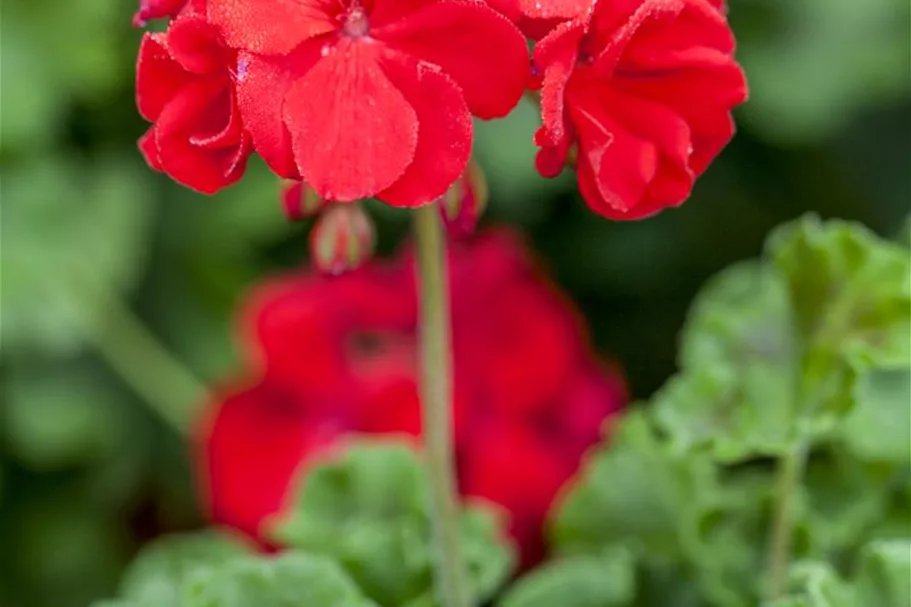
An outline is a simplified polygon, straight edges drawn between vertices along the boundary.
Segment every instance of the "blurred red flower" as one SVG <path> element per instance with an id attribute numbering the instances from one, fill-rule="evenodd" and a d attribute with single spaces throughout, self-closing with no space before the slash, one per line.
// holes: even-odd
<path id="1" fill-rule="evenodd" d="M 406 253 L 390 265 L 372 264 L 332 280 L 311 273 L 279 279 L 257 289 L 243 315 L 243 336 L 250 367 L 244 377 L 218 393 L 201 426 L 201 482 L 212 519 L 260 537 L 263 520 L 285 507 L 294 476 L 348 433 L 421 433 L 415 357 L 416 302 L 411 255 Z M 546 514 L 561 487 L 575 472 L 585 451 L 599 440 L 604 420 L 622 408 L 627 400 L 623 379 L 613 367 L 597 361 L 590 353 L 583 325 L 570 302 L 543 278 L 517 239 L 508 233 L 494 231 L 452 246 L 450 257 L 455 373 L 455 424 L 457 464 L 461 493 L 500 504 L 510 516 L 510 531 L 520 545 L 525 566 L 544 556 L 543 525 Z"/>
<path id="2" fill-rule="evenodd" d="M 150 166 L 166 173 L 180 183 L 203 193 L 212 193 L 238 180 L 244 172 L 247 160 L 252 151 L 251 141 L 242 124 L 233 83 L 237 61 L 237 53 L 225 47 L 216 28 L 199 15 L 187 14 L 172 21 L 165 33 L 146 33 L 142 39 L 137 67 L 136 94 L 138 107 L 142 116 L 154 124 L 140 140 L 139 145 Z"/>
<path id="3" fill-rule="evenodd" d="M 540 149 L 537 161 L 539 173 L 551 177 L 561 172 L 574 144 L 578 144 L 576 164 L 580 191 L 593 211 L 614 219 L 639 219 L 680 204 L 687 198 L 695 181 L 735 133 L 730 109 L 746 100 L 747 88 L 743 72 L 733 58 L 734 38 L 726 20 L 722 0 L 613 0 L 594 3 L 584 15 L 561 24 L 537 44 L 534 51 L 534 66 L 542 76 L 542 126 L 535 138 Z"/>
<path id="4" fill-rule="evenodd" d="M 391 205 L 413 207 L 441 197 L 464 170 L 470 154 L 473 115 L 483 118 L 503 117 L 516 105 L 524 89 L 528 62 L 527 46 L 520 32 L 507 19 L 480 2 L 416 0 L 342 0 L 338 2 L 312 2 L 281 0 L 208 0 L 208 18 L 222 30 L 230 47 L 240 50 L 246 68 L 237 83 L 242 112 L 258 152 L 278 175 L 287 178 L 303 178 L 322 198 L 333 201 L 350 201 L 374 196 Z"/>

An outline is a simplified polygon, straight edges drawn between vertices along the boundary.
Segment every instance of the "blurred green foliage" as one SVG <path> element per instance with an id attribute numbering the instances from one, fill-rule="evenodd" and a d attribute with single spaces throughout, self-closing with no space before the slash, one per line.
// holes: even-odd
<path id="1" fill-rule="evenodd" d="M 911 431 L 906 423 L 911 403 L 911 258 L 906 246 L 877 238 L 859 225 L 808 217 L 774 231 L 761 261 L 732 266 L 713 279 L 697 297 L 681 338 L 680 369 L 652 399 L 622 420 L 553 515 L 552 542 L 566 558 L 530 574 L 503 602 L 504 607 L 544 607 L 557 586 L 565 596 L 583 596 L 571 605 L 602 607 L 752 607 L 772 593 L 774 606 L 856 607 L 906 605 L 911 582 Z M 594 585 L 571 563 L 600 563 L 604 577 Z M 794 598 L 778 600 L 794 586 Z"/>
<path id="2" fill-rule="evenodd" d="M 288 226 L 277 208 L 275 179 L 256 161 L 241 184 L 207 201 L 145 168 L 134 146 L 145 127 L 133 103 L 133 64 L 140 34 L 129 27 L 134 0 L 4 0 L 0 25 L 0 111 L 2 338 L 0 345 L 0 539 L 0 604 L 4 607 L 82 607 L 96 597 L 109 595 L 128 557 L 150 536 L 199 525 L 187 448 L 167 423 L 187 419 L 201 402 L 204 386 L 227 373 L 235 362 L 231 312 L 246 287 L 267 274 L 302 264 L 307 226 Z M 730 0 L 730 16 L 751 81 L 752 101 L 739 111 L 739 136 L 701 180 L 691 200 L 681 208 L 640 223 L 608 223 L 586 210 L 568 176 L 549 182 L 534 175 L 531 136 L 537 124 L 533 107 L 523 104 L 507 119 L 477 127 L 476 150 L 494 194 L 488 220 L 511 223 L 524 228 L 560 284 L 581 304 L 600 350 L 615 354 L 626 366 L 635 395 L 648 396 L 675 370 L 676 338 L 690 301 L 706 277 L 737 260 L 755 256 L 770 228 L 807 210 L 861 221 L 883 235 L 897 233 L 911 201 L 909 130 L 911 126 L 910 20 L 907 0 Z M 407 229 L 407 213 L 375 205 L 382 252 L 391 251 Z M 878 400 L 904 388 L 903 379 L 886 373 L 857 379 L 854 391 Z M 893 456 L 892 440 L 872 441 L 845 437 L 852 450 L 874 459 Z M 852 412 L 853 425 L 883 424 L 881 409 Z M 773 420 L 752 447 L 770 449 L 780 439 Z M 643 512 L 639 525 L 661 525 L 661 513 Z M 759 385 L 775 362 L 751 370 Z M 839 476 L 852 496 L 865 481 L 861 470 L 857 486 Z"/>
<path id="3" fill-rule="evenodd" d="M 202 532 L 194 534 L 175 535 L 153 541 L 130 565 L 120 586 L 118 600 L 92 603 L 96 607 L 161 607 L 165 606 L 204 607 L 296 607 L 302 605 L 317 607 L 376 607 L 375 603 L 366 598 L 338 564 L 325 557 L 289 551 L 273 559 L 257 553 L 232 537 L 214 532 Z"/>
<path id="4" fill-rule="evenodd" d="M 365 594 L 382 606 L 419 607 L 439 607 L 432 584 L 435 559 L 428 499 L 429 483 L 423 461 L 410 444 L 363 438 L 353 443 L 337 461 L 325 464 L 306 475 L 287 517 L 276 522 L 274 537 L 280 546 L 328 556 L 340 563 Z M 511 546 L 501 541 L 505 534 L 503 523 L 490 508 L 473 505 L 465 508 L 460 519 L 461 548 L 473 600 L 482 602 L 490 598 L 509 578 L 514 569 L 516 558 Z"/>

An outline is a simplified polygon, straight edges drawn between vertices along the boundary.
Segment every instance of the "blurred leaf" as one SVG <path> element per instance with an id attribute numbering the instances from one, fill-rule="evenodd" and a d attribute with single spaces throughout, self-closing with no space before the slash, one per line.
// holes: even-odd
<path id="1" fill-rule="evenodd" d="M 767 519 L 773 491 L 770 478 L 764 471 L 744 470 L 733 471 L 725 470 L 718 473 L 723 476 L 712 500 L 702 495 L 703 505 L 700 509 L 694 531 L 681 536 L 681 549 L 685 558 L 678 564 L 677 587 L 695 586 L 707 602 L 716 607 L 754 607 L 761 577 L 756 574 L 766 565 Z M 666 604 L 667 600 L 659 600 L 647 604 L 659 606 Z"/>
<path id="2" fill-rule="evenodd" d="M 750 80 L 751 99 L 744 107 L 744 114 L 759 134 L 776 142 L 795 143 L 825 137 L 844 127 L 855 113 L 870 105 L 885 103 L 908 96 L 911 68 L 907 52 L 909 5 L 903 0 L 814 0 L 763 2 L 748 0 L 731 0 L 731 13 L 738 36 L 740 58 Z M 750 29 L 761 21 L 761 16 L 774 23 L 770 27 Z"/>
<path id="3" fill-rule="evenodd" d="M 80 344 L 90 318 L 102 308 L 94 299 L 95 289 L 121 292 L 130 288 L 142 270 L 148 232 L 148 198 L 143 176 L 135 166 L 115 157 L 102 157 L 94 167 L 50 157 L 13 166 L 4 173 L 4 220 L 2 224 L 4 252 L 0 266 L 4 280 L 2 294 L 4 351 L 40 348 L 55 352 L 71 352 Z"/>
<path id="4" fill-rule="evenodd" d="M 376 607 L 375 603 L 365 598 L 340 567 L 327 558 L 302 553 L 288 552 L 276 557 L 242 558 L 223 563 L 220 567 L 198 572 L 189 580 L 184 589 L 181 607 Z M 165 604 L 157 603 L 156 607 Z"/>
<path id="5" fill-rule="evenodd" d="M 632 604 L 635 594 L 635 569 L 633 559 L 630 553 L 620 548 L 606 551 L 603 555 L 570 557 L 550 562 L 545 564 L 519 580 L 498 603 L 499 607 L 552 607 L 556 605 L 565 605 L 573 607 L 621 607 Z"/>
<path id="6" fill-rule="evenodd" d="M 640 574 L 647 579 L 637 589 L 636 606 L 677 605 L 678 598 L 657 592 L 658 587 L 680 588 L 685 604 L 724 607 L 753 607 L 759 595 L 773 505 L 780 498 L 768 457 L 777 458 L 800 440 L 810 443 L 811 456 L 800 484 L 793 489 L 793 556 L 848 563 L 865 540 L 880 534 L 908 535 L 908 443 L 911 361 L 908 356 L 911 321 L 911 259 L 902 248 L 876 237 L 858 225 L 807 218 L 778 229 L 769 239 L 767 261 L 737 265 L 712 280 L 696 299 L 681 339 L 680 370 L 653 398 L 650 406 L 635 409 L 612 431 L 610 446 L 594 455 L 556 513 L 553 538 L 560 553 L 593 555 L 606 546 L 622 545 L 638 557 Z M 800 591 L 781 605 L 823 605 L 822 600 L 839 602 L 837 579 L 811 566 L 797 575 Z M 895 524 L 904 515 L 904 531 Z"/>
<path id="7" fill-rule="evenodd" d="M 789 597 L 764 603 L 763 607 L 895 607 L 904 607 L 911 604 L 911 540 L 907 539 L 871 542 L 861 553 L 860 567 L 850 582 L 843 580 L 828 564 L 815 562 L 800 562 L 792 566 L 789 582 Z"/>
<path id="8" fill-rule="evenodd" d="M 48 367 L 41 372 L 14 367 L 5 385 L 6 397 L 0 405 L 0 416 L 3 420 L 2 433 L 12 455 L 33 469 L 52 469 L 98 459 L 111 454 L 118 445 L 118 431 L 123 422 L 123 406 L 118 394 L 105 376 L 85 364 L 72 364 Z"/>
<path id="9" fill-rule="evenodd" d="M 810 558 L 825 556 L 835 559 L 851 554 L 869 538 L 873 530 L 888 514 L 892 489 L 898 476 L 889 470 L 871 467 L 853 458 L 838 446 L 825 450 L 818 450 L 807 464 L 802 484 L 795 502 L 794 514 L 795 552 L 798 556 Z"/>
<path id="10" fill-rule="evenodd" d="M 811 215 L 778 228 L 769 238 L 766 249 L 769 260 L 786 279 L 798 326 L 805 340 L 810 341 L 810 356 L 833 358 L 859 357 L 861 361 L 879 364 L 911 364 L 911 261 L 905 249 L 878 237 L 859 224 L 833 220 L 823 223 Z"/>
<path id="11" fill-rule="evenodd" d="M 730 268 L 715 278 L 701 291 L 694 304 L 682 336 L 680 362 L 683 372 L 671 380 L 654 399 L 654 419 L 677 446 L 683 450 L 707 446 L 721 461 L 734 461 L 756 454 L 776 455 L 784 452 L 789 445 L 796 410 L 794 388 L 798 381 L 800 349 L 795 337 L 784 285 L 776 275 L 754 263 L 745 263 Z"/>
<path id="12" fill-rule="evenodd" d="M 854 390 L 854 406 L 841 425 L 840 434 L 846 446 L 859 458 L 866 461 L 890 462 L 898 464 L 911 464 L 911 387 L 911 368 L 884 368 L 868 370 L 859 380 Z"/>
<path id="13" fill-rule="evenodd" d="M 636 553 L 674 555 L 679 552 L 679 534 L 692 529 L 701 505 L 697 501 L 701 499 L 712 499 L 712 479 L 709 464 L 695 456 L 686 460 L 672 456 L 656 435 L 643 413 L 634 411 L 627 415 L 613 432 L 610 447 L 603 450 L 590 459 L 586 470 L 557 512 L 553 527 L 553 539 L 562 550 L 570 552 L 599 552 L 601 547 L 620 543 L 633 548 Z"/>
<path id="14" fill-rule="evenodd" d="M 838 416 L 853 410 L 855 398 L 876 398 L 865 385 L 855 387 L 859 375 L 870 365 L 911 365 L 911 260 L 902 248 L 876 237 L 859 225 L 833 221 L 821 224 L 815 217 L 808 217 L 775 230 L 767 244 L 768 263 L 742 263 L 723 272 L 702 289 L 693 306 L 681 340 L 680 372 L 654 397 L 654 419 L 679 450 L 708 449 L 719 461 L 734 462 L 757 456 L 779 456 L 800 436 L 811 438 L 831 428 Z M 860 411 L 860 423 L 871 423 L 870 416 L 889 416 L 882 403 Z M 892 400 L 908 402 L 899 385 Z M 902 436 L 894 436 L 895 450 L 903 448 Z"/>
<path id="15" fill-rule="evenodd" d="M 121 519 L 113 513 L 99 509 L 86 494 L 73 485 L 58 481 L 55 486 L 24 492 L 20 487 L 15 502 L 6 501 L 0 522 L 0 535 L 3 539 L 4 550 L 0 558 L 0 577 L 10 576 L 16 586 L 30 601 L 25 604 L 53 607 L 82 607 L 95 598 L 110 593 L 132 546 Z"/>
<path id="16" fill-rule="evenodd" d="M 99 99 L 110 95 L 115 84 L 128 74 L 134 61 L 124 62 L 120 49 L 121 32 L 132 9 L 120 3 L 107 0 L 84 0 L 77 5 L 56 3 L 51 0 L 34 0 L 30 2 L 4 4 L 4 20 L 14 15 L 16 24 L 30 41 L 29 52 L 52 70 L 58 97 L 72 96 L 85 99 Z M 91 36 L 84 35 L 89 31 L 93 32 Z"/>
<path id="17" fill-rule="evenodd" d="M 182 588 L 191 577 L 199 572 L 218 568 L 250 552 L 250 548 L 238 539 L 216 532 L 205 532 L 194 534 L 167 536 L 145 547 L 128 568 L 121 581 L 120 594 L 138 607 L 155 607 L 167 605 L 181 605 Z"/>
<path id="18" fill-rule="evenodd" d="M 292 511 L 275 528 L 274 536 L 285 545 L 331 556 L 343 565 L 367 595 L 384 605 L 433 605 L 430 600 L 433 564 L 427 496 L 428 492 L 426 474 L 415 452 L 405 443 L 366 439 L 352 443 L 339 454 L 337 459 L 306 471 Z M 480 601 L 492 595 L 511 573 L 514 563 L 510 547 L 502 542 L 503 533 L 491 513 L 472 506 L 464 512 L 460 521 L 463 554 L 474 596 Z"/>
<path id="19" fill-rule="evenodd" d="M 831 567 L 823 563 L 808 562 L 793 565 L 789 581 L 789 597 L 764 603 L 762 607 L 860 607 L 853 599 L 851 591 L 837 575 Z"/>
<path id="20" fill-rule="evenodd" d="M 860 569 L 856 578 L 856 604 L 864 606 L 891 607 L 904 607 L 911 604 L 911 539 L 906 538 L 901 540 L 871 542 L 862 553 Z"/>
<path id="21" fill-rule="evenodd" d="M 3 119 L 0 123 L 0 144 L 5 152 L 14 149 L 43 147 L 52 139 L 61 119 L 66 100 L 65 96 L 59 95 L 55 86 L 53 68 L 36 53 L 34 42 L 21 26 L 21 18 L 16 10 L 10 10 L 7 3 L 1 28 L 0 50 L 3 60 L 3 77 L 5 82 L 17 84 L 3 88 Z"/>

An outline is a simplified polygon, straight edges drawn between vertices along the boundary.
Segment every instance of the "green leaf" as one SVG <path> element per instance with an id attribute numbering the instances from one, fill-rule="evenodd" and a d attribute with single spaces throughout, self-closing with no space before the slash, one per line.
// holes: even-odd
<path id="1" fill-rule="evenodd" d="M 907 365 L 911 364 L 911 260 L 903 247 L 879 238 L 859 224 L 833 220 L 823 223 L 813 216 L 779 227 L 769 238 L 765 251 L 771 263 L 785 278 L 800 332 L 808 346 L 809 366 L 833 360 L 857 359 L 861 362 L 882 365 Z M 831 369 L 808 369 L 821 374 Z"/>
<path id="2" fill-rule="evenodd" d="M 808 462 L 794 507 L 795 554 L 800 557 L 809 558 L 850 555 L 869 538 L 878 524 L 888 517 L 893 490 L 901 477 L 892 470 L 868 465 L 856 459 L 839 446 L 831 446 L 826 449 L 817 449 Z"/>
<path id="3" fill-rule="evenodd" d="M 719 274 L 702 291 L 694 303 L 681 339 L 680 372 L 654 397 L 653 414 L 657 424 L 677 450 L 706 450 L 721 462 L 736 462 L 759 456 L 781 456 L 797 439 L 814 440 L 832 431 L 840 416 L 852 410 L 857 398 L 877 398 L 867 384 L 856 386 L 857 379 L 871 366 L 893 365 L 911 371 L 911 260 L 904 249 L 877 237 L 858 225 L 835 221 L 822 224 L 812 216 L 777 229 L 767 243 L 767 263 L 742 263 Z M 874 412 L 868 406 L 857 413 L 860 425 L 872 423 L 871 417 L 886 418 L 882 403 Z M 898 431 L 893 430 L 895 451 L 903 448 Z"/>
<path id="4" fill-rule="evenodd" d="M 775 455 L 785 451 L 792 438 L 795 409 L 795 387 L 799 371 L 800 345 L 796 342 L 785 285 L 776 274 L 751 261 L 734 266 L 716 277 L 703 289 L 693 305 L 681 339 L 680 365 L 683 372 L 671 380 L 654 399 L 654 419 L 678 449 L 706 448 L 722 461 L 733 461 L 760 454 Z"/>
<path id="5" fill-rule="evenodd" d="M 692 531 L 701 508 L 700 499 L 712 499 L 714 486 L 709 463 L 695 456 L 683 459 L 672 456 L 660 440 L 644 414 L 633 409 L 615 429 L 609 446 L 592 457 L 582 475 L 557 511 L 552 534 L 555 544 L 565 552 L 598 553 L 604 545 L 622 544 L 633 549 L 635 553 L 671 556 L 679 553 L 679 535 Z"/>
<path id="6" fill-rule="evenodd" d="M 10 451 L 17 459 L 33 469 L 54 469 L 86 461 L 95 461 L 114 452 L 118 444 L 118 434 L 124 422 L 123 403 L 105 375 L 84 363 L 71 363 L 46 367 L 40 371 L 12 365 L 6 383 L 6 397 L 0 405 L 0 415 L 3 421 L 0 431 Z"/>
<path id="7" fill-rule="evenodd" d="M 855 581 L 856 589 L 857 605 L 884 607 L 904 607 L 911 604 L 911 539 L 906 538 L 901 540 L 887 540 L 871 542 L 862 553 L 861 566 Z"/>
<path id="8" fill-rule="evenodd" d="M 802 0 L 798 2 L 760 3 L 734 0 L 730 16 L 738 35 L 738 58 L 742 61 L 750 82 L 751 99 L 742 109 L 746 119 L 761 135 L 776 142 L 793 143 L 818 140 L 839 132 L 855 114 L 871 106 L 890 103 L 907 95 L 910 66 L 907 51 L 908 3 L 901 0 L 871 0 L 861 3 L 850 0 Z M 826 68 L 838 64 L 837 71 Z"/>
<path id="9" fill-rule="evenodd" d="M 431 524 L 427 502 L 428 490 L 426 472 L 413 449 L 407 443 L 378 439 L 350 442 L 336 459 L 306 472 L 291 512 L 274 526 L 274 537 L 283 544 L 332 557 L 341 563 L 367 595 L 384 605 L 431 604 L 433 560 L 431 550 Z M 473 593 L 479 601 L 491 596 L 511 573 L 514 563 L 511 548 L 502 542 L 503 532 L 491 512 L 475 507 L 463 512 L 460 522 L 462 549 Z"/>
<path id="10" fill-rule="evenodd" d="M 854 406 L 841 425 L 840 433 L 846 447 L 861 460 L 911 465 L 911 368 L 883 368 L 870 370 L 861 376 L 854 390 Z"/>
<path id="11" fill-rule="evenodd" d="M 187 580 L 200 572 L 212 569 L 218 570 L 224 565 L 249 553 L 251 547 L 231 536 L 211 531 L 192 534 L 167 536 L 148 545 L 129 566 L 121 581 L 120 595 L 139 607 L 157 607 L 165 605 L 181 605 L 182 588 Z"/>
<path id="12" fill-rule="evenodd" d="M 793 564 L 789 577 L 789 592 L 787 597 L 764 603 L 762 607 L 862 607 L 854 602 L 851 590 L 838 576 L 830 566 L 824 563 L 811 562 Z"/>
<path id="13" fill-rule="evenodd" d="M 104 298 L 130 290 L 142 270 L 147 245 L 149 201 L 144 173 L 134 164 L 117 157 L 99 157 L 92 165 L 73 163 L 52 156 L 12 166 L 4 172 L 4 200 L 2 230 L 4 253 L 0 261 L 4 284 L 0 295 L 3 311 L 3 347 L 4 352 L 39 349 L 57 353 L 71 353 L 80 346 L 92 321 L 104 313 Z"/>
<path id="14" fill-rule="evenodd" d="M 0 144 L 5 152 L 26 147 L 39 147 L 51 140 L 62 117 L 66 99 L 55 91 L 53 68 L 39 54 L 34 52 L 35 45 L 31 40 L 28 32 L 23 31 L 21 18 L 18 11 L 7 5 L 4 15 L 3 36 L 1 40 L 5 80 L 17 84 L 5 92 L 3 98 L 4 119 L 0 125 Z"/>
<path id="15" fill-rule="evenodd" d="M 365 598 L 357 587 L 339 566 L 328 558 L 295 552 L 287 552 L 275 558 L 253 557 L 234 559 L 216 568 L 195 572 L 187 582 L 180 607 L 376 607 L 375 603 Z M 157 606 L 179 604 L 175 603 L 158 603 Z"/>
<path id="16" fill-rule="evenodd" d="M 839 577 L 829 564 L 817 562 L 798 562 L 792 566 L 789 577 L 789 595 L 785 598 L 764 603 L 763 607 L 904 607 L 911 604 L 911 540 L 906 538 L 899 540 L 884 540 L 871 542 L 862 550 L 860 566 L 852 581 L 848 582 Z"/>
<path id="17" fill-rule="evenodd" d="M 572 597 L 571 602 L 572 607 L 620 607 L 631 604 L 635 596 L 635 569 L 632 554 L 621 548 L 614 548 L 600 555 L 571 557 L 550 562 L 520 579 L 499 603 L 499 607 L 552 607 L 556 605 L 568 605 L 568 597 Z"/>

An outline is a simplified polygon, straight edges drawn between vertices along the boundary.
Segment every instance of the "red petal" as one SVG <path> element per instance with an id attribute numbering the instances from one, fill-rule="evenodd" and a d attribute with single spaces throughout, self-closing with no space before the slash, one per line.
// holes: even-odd
<path id="1" fill-rule="evenodd" d="M 541 559 L 544 553 L 543 528 L 546 515 L 561 486 L 574 472 L 574 465 L 554 451 L 552 445 L 526 428 L 523 424 L 505 420 L 498 420 L 473 430 L 471 449 L 464 449 L 459 465 L 461 491 L 465 496 L 482 498 L 504 507 L 509 515 L 509 531 L 520 546 L 524 567 Z"/>
<path id="2" fill-rule="evenodd" d="M 261 524 L 267 517 L 280 511 L 284 504 L 292 479 L 304 460 L 315 453 L 330 437 L 321 435 L 321 430 L 304 415 L 295 396 L 277 387 L 263 384 L 226 397 L 211 414 L 212 419 L 206 421 L 201 433 L 203 454 L 201 475 L 211 516 L 216 522 L 230 525 L 258 538 Z"/>
<path id="3" fill-rule="evenodd" d="M 589 165 L 593 171 L 600 196 L 614 209 L 623 213 L 638 204 L 658 169 L 659 155 L 654 143 L 637 138 L 608 115 L 600 97 L 596 96 L 588 99 L 573 100 L 570 111 L 577 129 L 580 149 L 578 163 Z M 595 89 L 587 92 L 604 92 Z"/>
<path id="4" fill-rule="evenodd" d="M 305 40 L 337 29 L 338 23 L 333 20 L 327 5 L 315 0 L 208 0 L 208 19 L 221 28 L 229 47 L 265 54 L 287 54 Z"/>
<path id="5" fill-rule="evenodd" d="M 680 64 L 680 54 L 686 55 L 699 48 L 710 48 L 728 54 L 734 49 L 734 39 L 725 19 L 718 11 L 701 0 L 646 0 L 630 15 L 624 17 L 622 3 L 607 3 L 596 14 L 596 25 L 599 29 L 599 37 L 604 43 L 603 51 L 595 63 L 596 69 L 609 76 L 619 62 L 619 69 L 625 72 L 651 69 L 657 71 L 669 69 Z M 611 25 L 618 18 L 622 26 Z"/>
<path id="6" fill-rule="evenodd" d="M 586 21 L 581 19 L 561 24 L 534 47 L 534 63 L 544 70 L 541 98 L 542 119 L 545 131 L 551 140 L 551 144 L 555 145 L 566 137 L 564 103 L 565 89 L 577 63 L 580 43 L 587 30 Z"/>
<path id="7" fill-rule="evenodd" d="M 547 134 L 545 128 L 541 127 L 536 132 L 534 138 L 535 144 L 540 147 L 535 159 L 536 169 L 543 176 L 547 178 L 553 178 L 559 175 L 564 169 L 573 138 L 569 134 L 569 129 L 564 130 L 565 136 L 554 144 Z"/>
<path id="8" fill-rule="evenodd" d="M 529 71 L 528 54 L 524 37 L 508 19 L 487 6 L 477 2 L 444 0 L 427 6 L 408 18 L 395 24 L 372 30 L 371 35 L 416 58 L 437 65 L 463 89 L 465 99 L 472 114 L 484 119 L 504 116 L 516 105 L 524 90 Z"/>
<path id="9" fill-rule="evenodd" d="M 234 183 L 240 179 L 244 174 L 249 156 L 253 153 L 252 141 L 248 134 L 243 133 L 239 143 L 233 150 L 233 154 L 228 158 L 224 168 L 225 185 Z"/>
<path id="10" fill-rule="evenodd" d="M 148 20 L 158 19 L 168 17 L 174 17 L 185 5 L 187 0 L 140 0 L 138 9 L 133 18 L 133 24 L 137 27 L 143 27 Z"/>
<path id="11" fill-rule="evenodd" d="M 465 169 L 471 151 L 472 121 L 460 89 L 447 75 L 403 56 L 386 58 L 382 64 L 384 72 L 393 84 L 406 98 L 416 113 L 419 125 L 417 145 L 412 162 L 401 177 L 390 187 L 378 194 L 378 198 L 393 206 L 412 207 L 431 202 L 443 195 Z"/>
<path id="12" fill-rule="evenodd" d="M 237 180 L 243 172 L 243 162 L 247 158 L 239 159 L 237 149 L 232 147 L 209 150 L 194 144 L 192 138 L 200 127 L 200 123 L 212 117 L 216 120 L 228 120 L 228 116 L 218 116 L 224 106 L 222 98 L 226 93 L 221 82 L 206 80 L 190 84 L 183 88 L 165 108 L 156 124 L 156 137 L 163 170 L 175 180 L 188 187 L 207 194 L 213 193 Z"/>
<path id="13" fill-rule="evenodd" d="M 229 90 L 221 98 L 221 107 L 213 107 L 211 111 L 207 112 L 207 117 L 213 119 L 214 128 L 210 128 L 200 133 L 195 134 L 190 137 L 191 143 L 202 148 L 214 150 L 227 147 L 234 147 L 241 139 L 243 132 L 243 123 L 234 97 Z"/>
<path id="14" fill-rule="evenodd" d="M 153 170 L 160 171 L 162 170 L 160 157 L 156 140 L 155 127 L 153 126 L 139 139 L 138 144 L 139 149 L 147 163 Z"/>
<path id="15" fill-rule="evenodd" d="M 208 74 L 221 70 L 227 70 L 225 49 L 222 45 L 218 30 L 202 16 L 191 15 L 177 19 L 171 23 L 167 32 L 168 47 L 171 55 L 185 70 L 195 74 Z"/>
<path id="16" fill-rule="evenodd" d="M 648 189 L 650 195 L 658 198 L 667 205 L 680 203 L 689 195 L 695 176 L 689 165 L 693 145 L 689 126 L 681 117 L 665 106 L 645 100 L 607 92 L 601 95 L 598 103 L 610 108 L 610 115 L 631 134 L 639 139 L 653 143 L 660 154 L 659 169 Z"/>
<path id="17" fill-rule="evenodd" d="M 177 92 L 188 81 L 188 76 L 178 63 L 171 58 L 164 35 L 145 33 L 141 41 L 137 63 L 136 90 L 137 105 L 140 113 L 146 120 L 154 122 L 161 113 L 164 107 Z"/>
<path id="18" fill-rule="evenodd" d="M 369 13 L 369 21 L 373 30 L 389 25 L 408 17 L 426 6 L 439 0 L 374 0 L 373 5 Z"/>
<path id="19" fill-rule="evenodd" d="M 236 85 L 237 103 L 246 129 L 251 135 L 255 149 L 273 171 L 281 177 L 291 179 L 299 179 L 299 173 L 294 160 L 291 138 L 283 119 L 282 109 L 285 96 L 292 83 L 291 72 L 285 67 L 283 59 L 266 58 L 246 53 L 239 53 Z"/>
<path id="20" fill-rule="evenodd" d="M 302 176 L 320 196 L 327 200 L 350 201 L 370 197 L 387 188 L 400 178 L 413 160 L 417 143 L 418 127 L 416 114 L 400 91 L 394 87 L 378 64 L 377 44 L 345 38 L 304 76 L 293 84 L 285 99 L 284 116 L 292 137 L 296 160 Z"/>
<path id="21" fill-rule="evenodd" d="M 626 94 L 661 103 L 679 115 L 687 122 L 692 134 L 693 155 L 690 159 L 690 168 L 698 175 L 702 173 L 733 136 L 734 128 L 729 111 L 747 98 L 746 82 L 742 71 L 729 55 L 724 62 L 711 69 L 683 69 L 659 76 L 638 78 L 617 78 L 612 86 Z"/>

